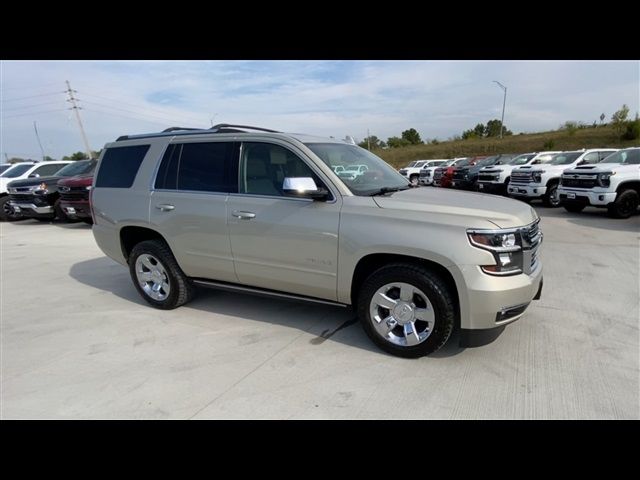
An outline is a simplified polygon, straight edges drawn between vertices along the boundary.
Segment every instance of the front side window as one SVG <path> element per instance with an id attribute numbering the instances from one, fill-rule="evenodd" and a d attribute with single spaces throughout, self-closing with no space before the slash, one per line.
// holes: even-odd
<path id="1" fill-rule="evenodd" d="M 568 152 L 566 153 L 562 153 L 555 155 L 549 163 L 551 165 L 568 165 L 574 162 L 583 152 Z"/>
<path id="2" fill-rule="evenodd" d="M 289 150 L 281 146 L 272 144 L 255 142 L 245 142 L 242 146 L 242 156 L 240 172 L 240 193 L 259 195 L 284 196 L 283 183 L 285 178 L 298 177 L 311 177 L 319 188 L 326 188 L 320 179 L 302 159 Z M 337 174 L 349 173 L 345 166 L 345 170 L 338 170 Z"/>
<path id="3" fill-rule="evenodd" d="M 341 164 L 346 170 L 337 174 L 354 195 L 365 196 L 376 194 L 382 189 L 402 189 L 408 187 L 408 181 L 387 163 L 369 151 L 353 145 L 336 143 L 307 143 L 306 146 L 327 165 L 332 168 Z M 360 166 L 366 167 L 358 170 Z"/>
<path id="4" fill-rule="evenodd" d="M 599 161 L 599 157 L 598 152 L 591 152 L 586 155 L 585 155 L 583 159 L 584 163 L 591 164 L 596 163 Z"/>
<path id="5" fill-rule="evenodd" d="M 186 143 L 182 145 L 182 149 L 178 161 L 177 190 L 184 190 L 214 192 L 225 192 L 229 193 L 237 191 L 237 155 L 234 159 L 235 144 L 231 142 L 213 142 L 209 143 Z"/>
<path id="6" fill-rule="evenodd" d="M 631 164 L 636 165 L 640 164 L 640 149 L 636 148 L 634 149 L 620 150 L 608 156 L 602 163 L 608 163 Z"/>
<path id="7" fill-rule="evenodd" d="M 517 166 L 520 165 L 524 165 L 528 163 L 535 155 L 536 154 L 523 154 L 518 156 L 517 156 L 507 162 L 505 162 L 505 164 Z"/>

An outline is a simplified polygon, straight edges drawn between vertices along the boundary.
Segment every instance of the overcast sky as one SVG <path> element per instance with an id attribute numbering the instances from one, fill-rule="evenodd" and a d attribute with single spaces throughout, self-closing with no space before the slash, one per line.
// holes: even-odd
<path id="1" fill-rule="evenodd" d="M 97 150 L 120 135 L 156 131 L 172 126 L 209 127 L 213 123 L 240 123 L 288 131 L 339 137 L 350 135 L 358 139 L 365 138 L 367 130 L 385 140 L 411 127 L 416 128 L 424 139 L 446 139 L 481 122 L 500 117 L 504 92 L 491 80 L 497 80 L 507 86 L 505 125 L 516 133 L 554 129 L 569 119 L 591 123 L 604 112 L 607 118 L 625 102 L 634 115 L 640 102 L 640 61 L 256 61 L 168 61 L 164 62 L 64 61 L 1 61 L 1 155 L 37 158 L 41 156 L 33 125 L 35 120 L 46 154 L 55 158 L 84 149 L 76 121 L 66 101 L 65 80 L 69 80 L 82 108 L 81 113 L 91 148 Z"/>

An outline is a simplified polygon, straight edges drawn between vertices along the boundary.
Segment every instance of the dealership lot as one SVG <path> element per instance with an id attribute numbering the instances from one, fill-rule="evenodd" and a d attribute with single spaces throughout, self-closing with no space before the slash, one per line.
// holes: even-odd
<path id="1" fill-rule="evenodd" d="M 542 218 L 545 282 L 542 299 L 489 346 L 462 350 L 452 343 L 432 356 L 413 361 L 392 357 L 376 349 L 347 310 L 216 291 L 204 291 L 190 304 L 173 311 L 152 310 L 136 293 L 126 269 L 105 257 L 96 246 L 89 226 L 82 224 L 44 224 L 31 220 L 1 225 L 1 418 L 304 418 L 449 419 L 468 418 L 545 419 L 640 418 L 639 318 L 640 214 L 628 220 L 610 220 L 604 211 L 589 208 L 579 215 L 535 206 Z"/>

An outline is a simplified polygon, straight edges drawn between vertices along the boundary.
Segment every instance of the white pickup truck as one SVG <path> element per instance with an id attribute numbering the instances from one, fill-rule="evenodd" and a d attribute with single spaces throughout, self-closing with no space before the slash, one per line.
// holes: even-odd
<path id="1" fill-rule="evenodd" d="M 526 165 L 513 169 L 507 189 L 508 195 L 526 200 L 541 199 L 546 207 L 557 207 L 561 204 L 557 189 L 563 171 L 584 164 L 596 164 L 618 149 L 603 148 L 574 151 L 568 151 L 557 154 L 547 163 L 543 165 Z"/>
<path id="2" fill-rule="evenodd" d="M 447 161 L 445 160 L 418 160 L 410 163 L 405 167 L 399 170 L 399 173 L 405 177 L 414 185 L 418 185 L 420 177 L 420 173 L 423 168 L 434 165 L 436 164 L 433 162 L 440 162 L 439 165 Z"/>
<path id="3" fill-rule="evenodd" d="M 553 155 L 561 152 L 557 151 L 544 151 L 542 152 L 535 152 L 522 154 L 503 164 L 498 164 L 482 167 L 479 172 L 478 181 L 478 187 L 481 192 L 506 194 L 511 174 L 514 168 L 526 165 L 535 165 L 547 163 L 552 159 Z"/>
<path id="4" fill-rule="evenodd" d="M 635 147 L 621 150 L 607 157 L 602 162 L 595 165 L 581 166 L 564 171 L 558 190 L 560 200 L 564 208 L 570 212 L 579 212 L 589 205 L 597 207 L 607 208 L 609 215 L 615 218 L 628 218 L 635 213 L 640 203 L 640 147 Z"/>

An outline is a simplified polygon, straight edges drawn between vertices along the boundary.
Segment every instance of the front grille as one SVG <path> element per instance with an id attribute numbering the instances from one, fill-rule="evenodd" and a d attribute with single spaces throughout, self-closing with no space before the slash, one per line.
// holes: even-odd
<path id="1" fill-rule="evenodd" d="M 522 241 L 522 248 L 525 260 L 524 267 L 525 272 L 523 273 L 529 274 L 535 270 L 538 265 L 538 251 L 542 241 L 542 234 L 539 228 L 539 220 L 530 225 L 521 229 Z"/>
<path id="2" fill-rule="evenodd" d="M 434 172 L 434 181 L 438 181 L 442 178 L 444 171 L 439 169 Z"/>
<path id="3" fill-rule="evenodd" d="M 583 175 L 572 174 L 568 175 L 563 175 L 561 178 L 561 185 L 565 187 L 576 188 L 585 188 L 589 189 L 598 186 L 597 181 L 597 175 Z"/>
<path id="4" fill-rule="evenodd" d="M 531 173 L 529 172 L 513 172 L 511 176 L 510 182 L 513 183 L 518 183 L 522 184 L 531 183 L 533 182 L 533 178 Z"/>
<path id="5" fill-rule="evenodd" d="M 464 180 L 466 176 L 467 171 L 465 170 L 454 170 L 453 175 L 453 180 Z"/>
<path id="6" fill-rule="evenodd" d="M 420 174 L 420 178 L 424 178 L 432 176 L 431 175 L 431 171 L 421 171 Z"/>
<path id="7" fill-rule="evenodd" d="M 82 189 L 74 190 L 73 189 L 67 192 L 60 191 L 60 196 L 61 200 L 74 201 L 89 200 L 89 192 L 83 187 Z"/>
<path id="8" fill-rule="evenodd" d="M 479 173 L 478 181 L 483 182 L 483 181 L 490 182 L 497 181 L 499 177 L 499 174 L 481 173 L 480 175 Z"/>
<path id="9" fill-rule="evenodd" d="M 36 197 L 34 194 L 30 193 L 11 193 L 10 196 L 10 200 L 17 202 L 22 202 L 33 203 Z"/>

